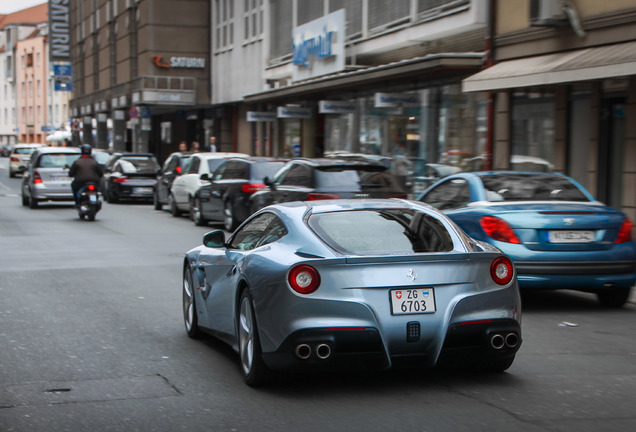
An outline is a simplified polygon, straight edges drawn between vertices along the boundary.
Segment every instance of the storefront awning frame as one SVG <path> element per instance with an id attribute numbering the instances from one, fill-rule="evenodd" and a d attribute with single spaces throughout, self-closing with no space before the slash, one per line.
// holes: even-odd
<path id="1" fill-rule="evenodd" d="M 245 96 L 243 101 L 247 103 L 268 102 L 294 97 L 300 97 L 313 94 L 319 94 L 336 90 L 356 91 L 379 83 L 390 84 L 391 82 L 402 83 L 404 79 L 422 79 L 446 77 L 455 73 L 463 76 L 481 68 L 484 54 L 480 53 L 440 53 L 379 66 L 353 71 L 339 73 L 302 82 Z"/>
<path id="2" fill-rule="evenodd" d="M 560 53 L 556 53 L 504 61 L 482 71 L 463 80 L 462 86 L 463 92 L 494 91 L 516 88 L 570 83 L 602 79 L 624 77 L 636 74 L 636 41 L 624 43 L 595 47 Z"/>

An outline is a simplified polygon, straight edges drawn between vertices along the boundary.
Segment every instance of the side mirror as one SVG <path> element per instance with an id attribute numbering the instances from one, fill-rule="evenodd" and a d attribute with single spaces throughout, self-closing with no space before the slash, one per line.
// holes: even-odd
<path id="1" fill-rule="evenodd" d="M 263 178 L 263 182 L 266 186 L 270 187 L 270 189 L 274 190 L 275 188 L 275 186 L 271 179 L 267 176 Z"/>
<path id="2" fill-rule="evenodd" d="M 200 179 L 203 181 L 210 181 L 210 178 L 208 174 L 206 173 L 204 173 L 200 175 Z"/>
<path id="3" fill-rule="evenodd" d="M 210 248 L 218 248 L 225 247 L 225 233 L 221 230 L 215 230 L 205 234 L 203 237 L 203 245 Z"/>

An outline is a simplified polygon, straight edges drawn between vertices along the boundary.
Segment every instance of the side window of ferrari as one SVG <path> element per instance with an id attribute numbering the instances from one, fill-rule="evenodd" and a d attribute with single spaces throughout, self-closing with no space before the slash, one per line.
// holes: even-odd
<path id="1" fill-rule="evenodd" d="M 258 246 L 264 238 L 268 235 L 270 225 L 273 221 L 278 219 L 273 213 L 264 213 L 254 218 L 250 222 L 243 226 L 233 237 L 230 243 L 230 247 L 241 250 L 251 250 Z"/>

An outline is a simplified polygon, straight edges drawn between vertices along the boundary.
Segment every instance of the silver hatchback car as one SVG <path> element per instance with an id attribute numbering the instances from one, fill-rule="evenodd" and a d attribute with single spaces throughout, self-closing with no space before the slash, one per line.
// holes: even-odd
<path id="1" fill-rule="evenodd" d="M 71 186 L 72 179 L 68 175 L 69 168 L 75 160 L 79 158 L 81 154 L 79 148 L 65 147 L 43 147 L 38 149 L 33 153 L 24 173 L 21 191 L 22 195 L 22 204 L 31 208 L 36 208 L 39 202 L 46 201 L 73 201 Z"/>

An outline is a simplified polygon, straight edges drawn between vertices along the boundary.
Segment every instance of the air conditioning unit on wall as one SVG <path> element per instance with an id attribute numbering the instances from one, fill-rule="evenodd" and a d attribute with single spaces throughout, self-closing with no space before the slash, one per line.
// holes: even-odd
<path id="1" fill-rule="evenodd" d="M 564 9 L 564 2 L 560 0 L 530 0 L 530 25 L 535 26 L 562 26 L 568 24 L 568 18 Z"/>

